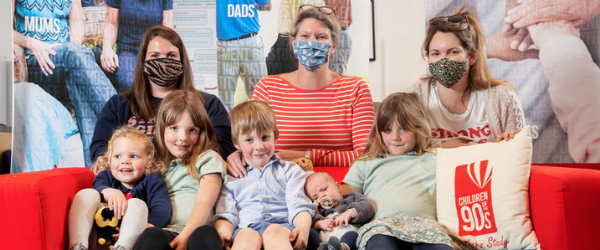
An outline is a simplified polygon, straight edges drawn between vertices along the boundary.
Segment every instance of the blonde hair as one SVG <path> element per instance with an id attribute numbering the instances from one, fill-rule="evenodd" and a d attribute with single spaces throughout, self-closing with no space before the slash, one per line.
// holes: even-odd
<path id="1" fill-rule="evenodd" d="M 484 48 L 485 41 L 483 29 L 478 19 L 476 18 L 472 9 L 466 10 L 468 4 L 465 4 L 452 15 L 464 15 L 468 22 L 453 22 L 446 20 L 438 20 L 435 25 L 429 25 L 425 39 L 422 45 L 423 57 L 426 58 L 429 53 L 429 46 L 434 35 L 439 32 L 450 33 L 454 34 L 460 41 L 462 46 L 467 52 L 469 56 L 476 55 L 476 59 L 473 65 L 469 69 L 467 90 L 485 90 L 498 85 L 503 85 L 509 88 L 514 89 L 507 81 L 494 78 L 489 72 Z M 427 76 L 420 79 L 427 81 L 432 85 L 436 82 L 433 76 Z"/>
<path id="2" fill-rule="evenodd" d="M 389 152 L 381 136 L 381 132 L 385 131 L 395 123 L 397 123 L 403 128 L 414 133 L 416 141 L 415 146 L 413 150 L 420 156 L 426 153 L 432 153 L 433 144 L 431 136 L 431 130 L 426 117 L 425 109 L 415 93 L 394 93 L 385 98 L 379 107 L 377 111 L 376 117 L 367 142 L 365 152 L 357 158 L 357 161 L 364 161 L 374 159 Z"/>
<path id="3" fill-rule="evenodd" d="M 289 34 L 290 46 L 292 43 L 292 38 L 295 38 L 298 32 L 299 32 L 299 28 L 302 22 L 303 21 L 308 18 L 313 18 L 323 23 L 327 26 L 330 31 L 333 45 L 337 47 L 339 43 L 339 38 L 341 30 L 340 26 L 334 13 L 328 15 L 323 13 L 316 8 L 310 8 L 302 11 L 297 14 L 292 27 L 290 35 Z"/>
<path id="4" fill-rule="evenodd" d="M 101 171 L 106 170 L 110 170 L 114 144 L 117 139 L 126 138 L 137 143 L 143 144 L 146 156 L 146 160 L 144 173 L 147 175 L 153 172 L 157 172 L 161 173 L 166 170 L 166 166 L 155 158 L 155 150 L 152 141 L 142 132 L 137 129 L 125 125 L 116 129 L 108 143 L 108 147 L 107 150 L 103 156 L 98 157 L 93 167 L 94 174 L 97 174 Z"/>
<path id="5" fill-rule="evenodd" d="M 189 114 L 195 126 L 199 128 L 199 136 L 197 141 L 190 152 L 181 159 L 181 165 L 186 166 L 189 174 L 195 177 L 199 176 L 195 166 L 198 156 L 208 150 L 212 149 L 218 152 L 218 149 L 215 148 L 216 142 L 216 137 L 215 132 L 200 98 L 201 94 L 199 91 L 174 90 L 166 96 L 161 103 L 158 110 L 155 125 L 155 137 L 158 155 L 167 165 L 175 158 L 170 152 L 165 144 L 164 137 L 165 130 L 170 126 L 178 122 L 185 113 Z"/>
<path id="6" fill-rule="evenodd" d="M 230 114 L 231 120 L 232 140 L 236 145 L 239 136 L 249 134 L 256 130 L 257 134 L 269 133 L 273 131 L 275 140 L 278 140 L 279 133 L 276 124 L 276 118 L 274 112 L 268 104 L 263 101 L 257 100 L 250 100 L 237 105 L 231 110 Z"/>

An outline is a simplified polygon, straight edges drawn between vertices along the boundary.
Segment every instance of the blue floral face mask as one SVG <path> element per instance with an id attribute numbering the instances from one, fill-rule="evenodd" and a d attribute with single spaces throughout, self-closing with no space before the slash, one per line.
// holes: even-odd
<path id="1" fill-rule="evenodd" d="M 329 53 L 331 48 L 330 44 L 313 41 L 293 41 L 294 49 L 294 54 L 298 59 L 300 63 L 304 66 L 306 70 L 313 72 L 321 68 L 328 60 Z"/>

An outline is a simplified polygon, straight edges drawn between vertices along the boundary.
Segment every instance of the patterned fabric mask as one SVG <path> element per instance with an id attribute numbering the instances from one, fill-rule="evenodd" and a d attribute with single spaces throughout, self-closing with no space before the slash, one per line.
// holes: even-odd
<path id="1" fill-rule="evenodd" d="M 445 87 L 450 88 L 463 78 L 467 72 L 468 66 L 468 61 L 461 62 L 450 60 L 444 58 L 436 62 L 429 64 L 429 69 L 435 80 Z"/>
<path id="2" fill-rule="evenodd" d="M 163 87 L 167 87 L 172 85 L 176 83 L 180 76 L 183 72 L 183 65 L 180 61 L 167 58 L 160 58 L 156 59 L 145 61 L 143 70 L 147 77 L 154 83 L 158 85 Z"/>
<path id="3" fill-rule="evenodd" d="M 331 46 L 330 44 L 313 41 L 294 41 L 294 54 L 305 68 L 307 70 L 313 72 L 321 68 L 328 60 L 329 53 Z"/>

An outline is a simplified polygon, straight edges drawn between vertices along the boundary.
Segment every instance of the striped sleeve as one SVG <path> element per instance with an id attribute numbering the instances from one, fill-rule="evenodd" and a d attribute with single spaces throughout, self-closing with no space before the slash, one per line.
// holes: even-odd
<path id="1" fill-rule="evenodd" d="M 343 76 L 339 79 L 318 90 L 309 90 L 299 89 L 277 76 L 269 76 L 262 79 L 256 86 L 253 98 L 269 102 L 277 117 L 277 125 L 280 135 L 276 146 L 276 150 L 312 150 L 313 165 L 322 166 L 338 166 L 349 167 L 354 160 L 365 148 L 368 135 L 374 120 L 374 112 L 370 90 L 364 80 L 358 77 Z"/>

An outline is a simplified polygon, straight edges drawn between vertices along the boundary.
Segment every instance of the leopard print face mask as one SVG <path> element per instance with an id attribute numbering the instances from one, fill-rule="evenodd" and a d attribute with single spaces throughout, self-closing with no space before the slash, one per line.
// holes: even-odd
<path id="1" fill-rule="evenodd" d="M 161 58 L 145 61 L 143 70 L 147 77 L 155 84 L 163 87 L 167 87 L 172 85 L 176 83 L 183 72 L 183 65 L 180 61 L 167 58 Z"/>
<path id="2" fill-rule="evenodd" d="M 450 60 L 444 58 L 436 62 L 429 64 L 429 69 L 432 75 L 436 81 L 447 88 L 450 88 L 455 85 L 458 81 L 464 77 L 467 72 L 468 68 L 468 61 L 461 62 Z"/>

